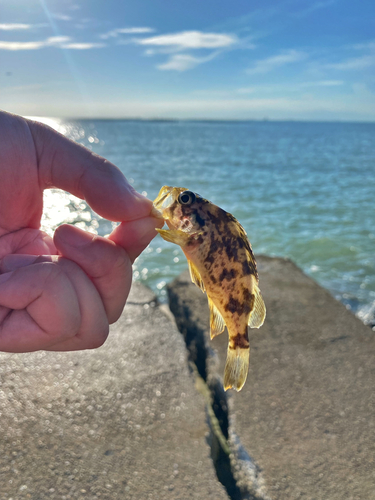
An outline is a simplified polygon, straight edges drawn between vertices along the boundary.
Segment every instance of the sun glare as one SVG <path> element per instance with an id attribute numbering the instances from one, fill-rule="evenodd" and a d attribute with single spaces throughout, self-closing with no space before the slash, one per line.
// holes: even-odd
<path id="1" fill-rule="evenodd" d="M 32 116 L 25 116 L 25 118 L 45 124 L 49 126 L 55 130 L 61 133 L 64 133 L 65 128 L 61 119 L 48 117 Z"/>

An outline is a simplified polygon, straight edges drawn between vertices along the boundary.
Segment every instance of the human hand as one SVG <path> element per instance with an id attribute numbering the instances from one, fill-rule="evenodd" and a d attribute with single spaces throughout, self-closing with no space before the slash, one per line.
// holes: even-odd
<path id="1" fill-rule="evenodd" d="M 132 276 L 131 264 L 156 234 L 155 227 L 160 227 L 161 222 L 150 216 L 152 202 L 133 190 L 117 167 L 46 126 L 0 111 L 0 351 L 13 352 L 26 352 L 38 350 L 73 350 L 99 347 L 105 340 L 109 330 L 109 324 L 115 322 L 120 316 L 130 289 Z M 106 238 L 93 235 L 73 226 L 63 225 L 56 230 L 53 239 L 39 229 L 43 206 L 43 190 L 52 187 L 61 188 L 86 201 L 100 215 L 110 220 L 123 222 Z"/>

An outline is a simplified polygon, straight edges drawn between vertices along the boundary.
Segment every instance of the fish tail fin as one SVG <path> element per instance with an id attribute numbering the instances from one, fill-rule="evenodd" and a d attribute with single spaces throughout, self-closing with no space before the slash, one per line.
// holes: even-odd
<path id="1" fill-rule="evenodd" d="M 247 376 L 249 366 L 249 362 L 250 348 L 240 347 L 236 347 L 235 349 L 228 347 L 226 363 L 224 373 L 224 390 L 228 389 L 233 388 L 238 391 L 240 391 L 245 383 Z"/>

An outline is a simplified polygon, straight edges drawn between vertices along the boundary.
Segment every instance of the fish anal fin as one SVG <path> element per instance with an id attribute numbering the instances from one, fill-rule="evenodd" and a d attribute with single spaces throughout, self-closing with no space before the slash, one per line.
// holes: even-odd
<path id="1" fill-rule="evenodd" d="M 249 365 L 249 360 L 250 348 L 242 348 L 238 347 L 233 349 L 233 348 L 228 347 L 226 363 L 224 373 L 224 389 L 225 391 L 231 388 L 235 389 L 236 391 L 240 391 L 244 385 L 247 377 Z"/>
<path id="2" fill-rule="evenodd" d="M 254 302 L 252 310 L 250 314 L 249 320 L 248 324 L 250 328 L 260 328 L 263 324 L 265 319 L 266 313 L 266 308 L 259 288 L 256 284 L 254 287 Z"/>
<path id="3" fill-rule="evenodd" d="M 210 312 L 210 335 L 211 339 L 220 334 L 224 331 L 225 327 L 225 322 L 222 316 L 217 308 L 211 299 L 208 296 L 208 301 Z"/>
<path id="4" fill-rule="evenodd" d="M 189 238 L 187 234 L 182 231 L 177 230 L 173 229 L 169 230 L 163 229 L 159 229 L 157 228 L 156 230 L 164 240 L 174 243 L 182 247 L 185 246 Z"/>
<path id="5" fill-rule="evenodd" d="M 190 275 L 192 282 L 202 290 L 202 292 L 205 292 L 205 287 L 202 279 L 200 274 L 197 270 L 194 264 L 189 260 L 188 261 Z"/>

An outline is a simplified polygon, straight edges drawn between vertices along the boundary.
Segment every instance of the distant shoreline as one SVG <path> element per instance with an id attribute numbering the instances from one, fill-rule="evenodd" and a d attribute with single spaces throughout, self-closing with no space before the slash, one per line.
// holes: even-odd
<path id="1" fill-rule="evenodd" d="M 76 117 L 34 116 L 32 117 L 27 117 L 35 120 L 42 119 L 51 119 L 71 121 L 90 121 L 90 120 L 111 122 L 118 121 L 130 122 L 153 123 L 216 123 L 223 124 L 228 123 L 232 124 L 263 123 L 278 123 L 282 124 L 291 123 L 316 124 L 342 124 L 375 125 L 375 119 L 371 121 L 357 121 L 335 120 L 314 120 L 292 119 L 270 119 L 266 118 L 262 119 L 230 119 L 188 118 L 151 118 L 129 117 L 122 118 L 112 117 Z"/>

